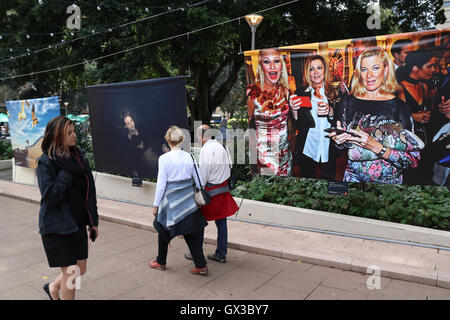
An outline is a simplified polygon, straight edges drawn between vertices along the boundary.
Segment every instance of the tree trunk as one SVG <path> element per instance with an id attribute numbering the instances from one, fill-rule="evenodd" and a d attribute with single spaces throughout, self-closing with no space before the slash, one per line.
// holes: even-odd
<path id="1" fill-rule="evenodd" d="M 211 116 L 216 108 L 223 102 L 226 96 L 236 82 L 238 73 L 243 63 L 242 57 L 236 56 L 233 60 L 227 79 L 222 83 L 213 95 L 211 91 L 214 84 L 211 80 L 210 71 L 207 64 L 203 63 L 199 63 L 193 64 L 193 66 L 195 77 L 195 95 L 193 99 L 188 94 L 188 106 L 194 120 L 201 120 L 203 124 L 210 124 Z"/>
<path id="2" fill-rule="evenodd" d="M 211 118 L 212 110 L 210 110 L 211 104 L 211 98 L 210 94 L 211 86 L 209 79 L 209 71 L 207 65 L 203 63 L 195 63 L 193 69 L 194 67 L 195 81 L 195 95 L 191 105 L 190 110 L 194 120 L 201 120 L 203 124 L 209 124 Z"/>

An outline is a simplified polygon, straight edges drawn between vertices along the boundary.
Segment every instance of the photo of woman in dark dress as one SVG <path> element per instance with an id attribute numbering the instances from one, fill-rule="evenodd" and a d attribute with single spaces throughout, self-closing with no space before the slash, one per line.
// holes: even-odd
<path id="1" fill-rule="evenodd" d="M 142 177 L 144 174 L 144 164 L 142 163 L 143 159 L 142 159 L 144 152 L 144 140 L 142 135 L 136 126 L 135 122 L 129 111 L 123 111 L 121 118 L 123 122 L 127 143 L 126 142 L 127 150 L 127 154 L 130 158 L 128 162 L 129 171 L 133 177 Z"/>
<path id="2" fill-rule="evenodd" d="M 334 130 L 329 136 L 336 142 L 337 146 L 342 148 L 343 144 L 348 148 L 348 161 L 344 176 L 344 181 L 353 182 L 372 182 L 398 184 L 403 184 L 403 169 L 417 167 L 420 159 L 420 150 L 423 146 L 423 142 L 412 132 L 412 121 L 409 106 L 395 96 L 401 90 L 396 80 L 392 61 L 386 52 L 380 48 L 366 50 L 359 56 L 352 82 L 350 95 L 345 98 L 338 105 L 336 114 L 337 120 L 337 128 L 348 131 L 340 134 Z"/>
<path id="3" fill-rule="evenodd" d="M 424 49 L 412 52 L 407 56 L 405 66 L 401 67 L 397 70 L 397 76 L 403 89 L 403 94 L 401 97 L 410 107 L 414 121 L 414 131 L 422 140 L 425 144 L 420 163 L 417 169 L 408 171 L 405 177 L 407 184 L 418 185 L 428 185 L 432 184 L 433 168 L 433 160 L 430 152 L 433 136 L 438 131 L 434 127 L 440 128 L 444 124 L 437 120 L 443 117 L 440 110 L 450 104 L 445 97 L 445 92 L 438 92 L 444 96 L 438 97 L 437 103 L 433 103 L 433 91 L 429 86 L 429 80 L 435 75 L 437 59 L 434 51 Z"/>
<path id="4" fill-rule="evenodd" d="M 149 129 L 138 125 L 136 121 L 137 117 L 133 115 L 130 111 L 124 110 L 122 113 L 120 118 L 121 124 L 120 128 L 122 132 L 122 138 L 121 145 L 123 145 L 123 166 L 127 168 L 127 174 L 133 177 L 147 177 L 149 172 L 149 167 L 157 167 L 157 154 L 152 150 L 151 145 L 158 145 L 152 141 L 152 135 Z"/>

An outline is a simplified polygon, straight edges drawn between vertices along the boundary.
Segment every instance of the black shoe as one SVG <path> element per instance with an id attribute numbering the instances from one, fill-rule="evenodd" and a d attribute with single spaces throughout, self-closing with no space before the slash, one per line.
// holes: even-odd
<path id="1" fill-rule="evenodd" d="M 226 263 L 226 258 L 220 258 L 218 257 L 214 254 L 210 254 L 206 256 L 208 257 L 208 259 L 222 263 Z"/>
<path id="2" fill-rule="evenodd" d="M 188 260 L 193 260 L 192 256 L 190 252 L 184 254 L 184 258 Z"/>
<path id="3" fill-rule="evenodd" d="M 51 295 L 50 292 L 50 291 L 49 287 L 50 283 L 47 283 L 43 285 L 43 289 L 48 295 L 50 299 L 50 300 L 54 300 Z M 59 298 L 58 300 L 60 300 Z"/>

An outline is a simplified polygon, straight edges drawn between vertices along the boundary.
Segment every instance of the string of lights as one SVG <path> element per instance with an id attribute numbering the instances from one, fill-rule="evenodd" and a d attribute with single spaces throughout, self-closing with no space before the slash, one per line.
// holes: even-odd
<path id="1" fill-rule="evenodd" d="M 127 4 L 116 4 L 116 6 L 122 6 L 127 9 L 124 11 L 131 11 L 132 8 L 137 8 L 144 11 L 148 13 L 152 9 L 166 9 L 170 12 L 180 10 L 197 6 L 203 4 L 207 2 L 216 1 L 221 2 L 221 0 L 205 0 L 198 3 L 192 4 L 188 4 L 180 6 L 134 6 Z M 6 39 L 8 37 L 12 37 L 16 38 L 19 37 L 23 37 L 27 39 L 31 39 L 36 36 L 48 36 L 53 37 L 57 35 L 64 35 L 68 33 L 66 32 L 56 31 L 54 32 L 27 33 L 22 34 L 10 33 L 12 34 L 4 33 L 0 34 L 0 40 Z M 51 1 L 54 2 L 62 2 L 70 4 L 75 7 L 79 7 L 77 4 L 70 1 L 66 1 Z M 102 11 L 101 5 L 94 5 L 98 11 Z M 83 4 L 83 8 L 87 6 L 86 4 Z M 109 28 L 102 28 L 106 30 Z M 108 8 L 109 10 L 112 8 Z M 46 1 L 49 2 L 49 0 Z"/>
<path id="2" fill-rule="evenodd" d="M 116 52 L 80 62 L 60 67 L 53 68 L 14 76 L 2 78 L 0 78 L 0 81 L 4 81 L 23 77 L 32 76 L 45 73 L 59 71 L 90 63 L 110 57 L 128 52 L 143 48 L 149 46 L 168 41 L 178 38 L 183 37 L 189 37 L 189 35 L 213 28 L 236 21 L 240 21 L 240 19 L 245 19 L 245 15 L 201 28 L 188 32 L 165 38 L 151 42 L 129 48 Z M 300 1 L 301 0 L 293 0 L 288 2 L 258 11 L 252 13 L 259 14 Z"/>
<path id="3" fill-rule="evenodd" d="M 115 6 L 118 7 L 131 9 L 135 8 L 139 8 L 158 9 L 168 8 L 168 6 L 166 5 L 155 6 L 149 5 L 136 5 L 132 2 L 127 2 L 125 3 L 116 3 Z M 71 5 L 77 5 L 76 1 L 70 0 L 37 0 L 38 4 L 43 5 L 44 5 L 48 3 L 59 3 L 66 6 Z M 96 3 L 90 4 L 88 4 L 92 7 L 96 7 L 98 11 L 102 9 L 105 5 L 104 6 L 105 1 L 102 1 L 101 3 L 97 5 Z M 184 6 L 172 6 L 172 8 L 181 7 L 186 7 Z"/>
<path id="4" fill-rule="evenodd" d="M 61 47 L 75 42 L 81 40 L 94 36 L 108 32 L 111 32 L 115 30 L 156 18 L 166 14 L 172 13 L 176 11 L 183 11 L 187 9 L 202 5 L 209 2 L 216 1 L 221 1 L 219 0 L 203 0 L 203 1 L 182 7 L 178 7 L 173 9 L 169 6 L 169 11 L 167 11 L 150 16 L 140 19 L 115 26 L 111 27 L 107 27 L 100 31 L 92 30 L 88 34 L 73 39 L 67 40 L 62 39 L 60 42 L 48 44 L 42 48 L 35 50 L 31 48 L 27 48 L 25 53 L 7 58 L 0 61 L 0 63 L 6 62 L 10 62 L 17 59 L 30 56 L 38 53 L 52 49 Z M 74 31 L 69 32 L 72 36 L 75 35 Z M 10 52 L 15 52 L 15 50 L 10 47 Z M 32 38 L 28 33 L 26 38 Z M 52 37 L 57 33 L 51 33 Z M 3 38 L 0 34 L 0 40 Z M 64 32 L 58 34 L 65 34 Z"/>

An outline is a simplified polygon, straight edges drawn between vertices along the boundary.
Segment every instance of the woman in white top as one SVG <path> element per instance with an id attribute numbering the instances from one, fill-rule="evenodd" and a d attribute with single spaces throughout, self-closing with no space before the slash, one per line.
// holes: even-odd
<path id="1" fill-rule="evenodd" d="M 158 164 L 158 176 L 153 211 L 155 218 L 153 225 L 158 232 L 158 255 L 155 261 L 150 261 L 149 266 L 154 269 L 165 270 L 168 247 L 170 240 L 176 236 L 183 235 L 191 253 L 195 266 L 190 272 L 194 274 L 207 275 L 208 270 L 202 247 L 202 238 L 203 230 L 207 223 L 196 205 L 194 198 L 194 190 L 192 184 L 192 178 L 194 178 L 198 189 L 201 183 L 198 179 L 195 172 L 194 161 L 190 154 L 180 149 L 184 138 L 184 134 L 177 126 L 171 126 L 166 133 L 165 138 L 170 147 L 171 151 L 160 156 Z"/>
<path id="2" fill-rule="evenodd" d="M 337 102 L 338 96 L 337 90 L 332 87 L 331 82 L 331 75 L 328 70 L 326 61 L 322 56 L 318 55 L 308 57 L 303 74 L 306 90 L 298 92 L 290 97 L 290 104 L 293 111 L 292 115 L 294 125 L 299 132 L 296 138 L 294 157 L 294 164 L 299 165 L 300 173 L 300 177 L 311 178 L 323 178 L 334 181 L 335 165 L 334 151 L 326 132 L 323 130 L 331 128 L 334 114 L 333 105 Z M 298 119 L 296 112 L 301 107 L 301 101 L 298 96 L 310 96 L 312 108 L 298 113 Z M 304 120 L 299 118 L 307 116 L 313 119 L 307 127 Z"/>

